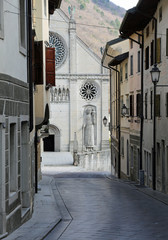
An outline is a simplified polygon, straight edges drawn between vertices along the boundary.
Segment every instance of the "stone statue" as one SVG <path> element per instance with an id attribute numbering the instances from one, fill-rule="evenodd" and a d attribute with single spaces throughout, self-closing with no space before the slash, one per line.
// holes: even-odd
<path id="1" fill-rule="evenodd" d="M 75 6 L 72 6 L 72 5 L 68 7 L 68 11 L 70 16 L 70 19 L 74 20 Z"/>
<path id="2" fill-rule="evenodd" d="M 94 129 L 95 121 L 96 117 L 95 119 L 95 112 L 93 108 L 92 107 L 88 107 L 85 112 L 85 116 L 84 129 L 84 144 L 87 150 L 88 149 L 93 150 L 93 148 L 95 145 L 94 139 L 95 139 Z"/>

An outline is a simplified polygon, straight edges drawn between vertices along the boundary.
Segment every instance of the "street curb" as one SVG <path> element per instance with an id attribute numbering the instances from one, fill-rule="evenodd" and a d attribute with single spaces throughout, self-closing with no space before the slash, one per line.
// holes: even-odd
<path id="1" fill-rule="evenodd" d="M 55 227 L 60 224 L 62 222 L 62 218 L 60 218 L 52 228 L 39 240 L 43 240 L 55 229 L 53 228 L 57 228 Z"/>
<path id="2" fill-rule="evenodd" d="M 112 176 L 107 176 L 106 178 L 112 181 L 115 180 L 113 181 L 118 181 L 118 182 L 126 184 L 133 188 L 135 188 L 140 192 L 141 192 L 146 195 L 158 201 L 164 203 L 162 204 L 168 205 L 168 195 L 165 194 L 156 190 L 154 190 L 144 185 L 145 186 L 142 186 L 135 182 L 129 180 L 119 179 L 115 176 L 111 175 Z"/>

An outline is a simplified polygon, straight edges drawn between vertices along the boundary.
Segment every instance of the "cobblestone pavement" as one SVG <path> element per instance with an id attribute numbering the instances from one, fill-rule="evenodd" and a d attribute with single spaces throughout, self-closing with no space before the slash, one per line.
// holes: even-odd
<path id="1" fill-rule="evenodd" d="M 73 172 L 56 174 L 52 171 L 55 181 L 55 185 L 53 189 L 57 203 L 61 211 L 62 219 L 61 223 L 44 239 L 47 240 L 54 240 L 58 239 L 63 240 L 140 240 L 168 240 L 168 205 L 165 204 L 145 194 L 132 184 L 125 183 L 114 178 L 110 179 L 104 174 L 84 172 Z"/>

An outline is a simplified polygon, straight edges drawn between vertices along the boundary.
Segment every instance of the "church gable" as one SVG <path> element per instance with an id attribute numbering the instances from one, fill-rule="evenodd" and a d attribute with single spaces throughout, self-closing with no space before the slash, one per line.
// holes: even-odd
<path id="1" fill-rule="evenodd" d="M 77 38 L 77 72 L 83 74 L 100 74 L 101 72 L 101 61 L 99 57 L 90 49 L 89 48 L 78 36 Z"/>

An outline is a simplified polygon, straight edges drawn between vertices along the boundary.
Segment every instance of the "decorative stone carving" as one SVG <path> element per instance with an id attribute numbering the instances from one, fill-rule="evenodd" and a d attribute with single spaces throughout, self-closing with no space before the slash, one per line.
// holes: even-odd
<path id="1" fill-rule="evenodd" d="M 51 102 L 58 102 L 56 103 L 65 102 L 69 102 L 70 96 L 70 92 L 68 86 L 66 89 L 63 85 L 63 87 L 57 86 L 59 87 L 52 87 L 50 91 L 51 98 L 50 96 Z"/>
<path id="2" fill-rule="evenodd" d="M 84 132 L 84 146 L 85 146 L 87 150 L 93 150 L 93 149 L 95 145 L 95 131 L 96 119 L 96 115 L 95 108 L 91 106 L 89 106 L 85 108 L 84 115 L 84 124 L 83 128 Z"/>
<path id="3" fill-rule="evenodd" d="M 90 101 L 94 99 L 96 97 L 97 93 L 97 88 L 93 83 L 87 82 L 80 88 L 80 94 L 83 99 Z"/>
<path id="4" fill-rule="evenodd" d="M 72 6 L 72 5 L 68 7 L 68 11 L 70 16 L 70 19 L 74 20 L 75 8 L 75 6 Z"/>
<path id="5" fill-rule="evenodd" d="M 56 68 L 58 68 L 63 64 L 66 59 L 67 53 L 67 49 L 66 44 L 62 37 L 56 33 L 52 32 L 50 32 L 49 35 L 49 43 L 50 47 L 56 48 L 55 49 L 55 56 Z"/>

